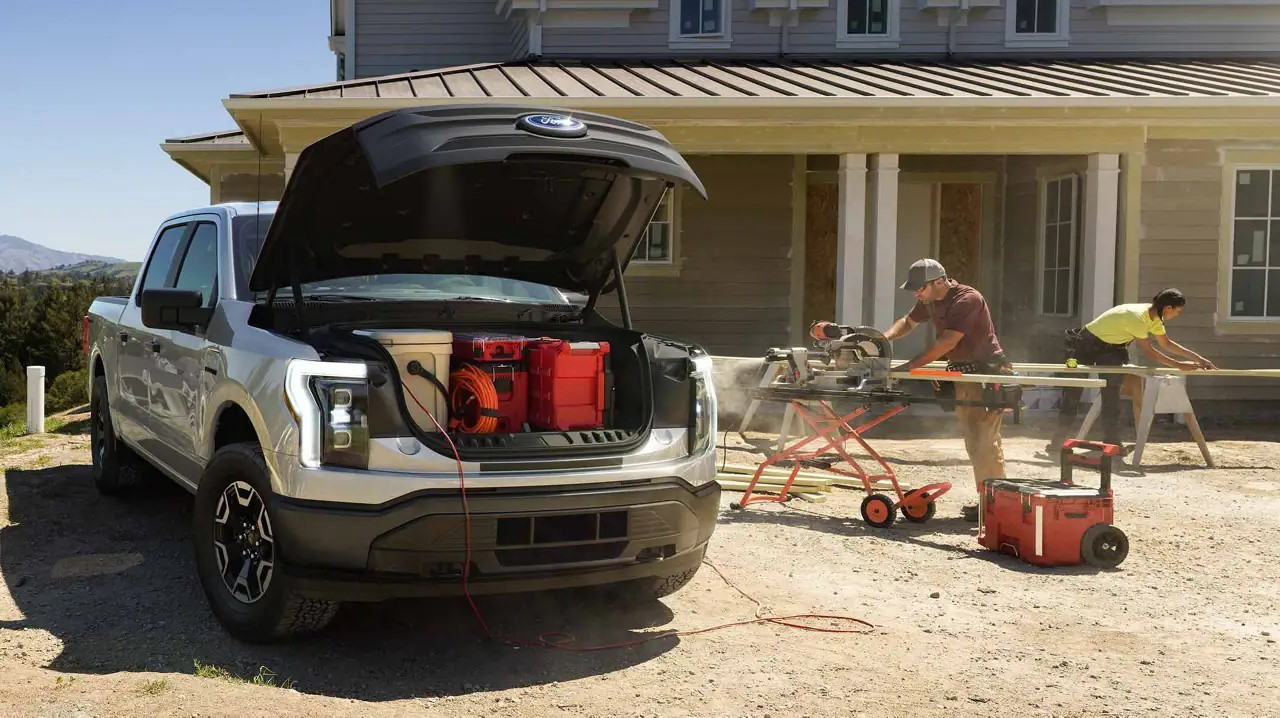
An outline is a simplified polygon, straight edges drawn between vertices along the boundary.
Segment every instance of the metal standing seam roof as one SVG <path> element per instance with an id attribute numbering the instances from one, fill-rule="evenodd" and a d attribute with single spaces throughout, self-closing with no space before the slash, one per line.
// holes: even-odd
<path id="1" fill-rule="evenodd" d="M 167 144 L 203 144 L 226 145 L 232 147 L 240 146 L 249 147 L 249 142 L 242 131 L 237 129 L 210 133 L 205 133 L 175 138 L 170 138 L 163 141 Z"/>
<path id="2" fill-rule="evenodd" d="M 806 59 L 598 60 L 532 60 L 461 66 L 260 92 L 233 94 L 231 98 L 262 99 L 417 98 L 421 99 L 556 98 L 660 99 L 677 98 L 983 98 L 1016 100 L 1020 98 L 1107 99 L 1146 98 L 1280 98 L 1280 59 L 1185 59 L 1115 58 L 1111 59 L 1032 59 L 964 61 Z"/>

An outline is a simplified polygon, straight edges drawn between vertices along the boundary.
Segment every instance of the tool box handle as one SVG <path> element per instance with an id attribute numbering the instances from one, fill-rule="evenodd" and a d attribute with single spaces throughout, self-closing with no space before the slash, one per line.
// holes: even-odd
<path id="1" fill-rule="evenodd" d="M 1072 467 L 1076 465 L 1099 468 L 1101 476 L 1099 491 L 1100 495 L 1106 495 L 1110 493 L 1113 458 L 1120 454 L 1120 446 L 1101 442 L 1096 442 L 1078 439 L 1070 439 L 1064 442 L 1061 451 L 1061 477 L 1063 483 L 1072 483 Z M 1077 448 L 1097 451 L 1101 452 L 1101 457 L 1095 457 L 1074 453 Z"/>

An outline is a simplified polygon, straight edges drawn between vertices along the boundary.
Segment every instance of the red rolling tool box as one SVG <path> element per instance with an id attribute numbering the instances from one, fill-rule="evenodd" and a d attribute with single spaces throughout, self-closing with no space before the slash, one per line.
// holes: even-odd
<path id="1" fill-rule="evenodd" d="M 475 362 L 520 362 L 524 360 L 527 340 L 525 338 L 502 335 L 481 335 L 457 333 L 453 335 L 453 356 L 455 360 Z"/>
<path id="2" fill-rule="evenodd" d="M 529 421 L 529 377 L 527 367 L 522 364 L 487 362 L 478 362 L 474 364 L 490 375 L 493 379 L 498 396 L 498 433 L 517 433 L 525 431 L 524 427 Z"/>
<path id="3" fill-rule="evenodd" d="M 569 342 L 561 340 L 543 339 L 530 343 L 527 350 L 530 379 L 530 423 L 539 430 L 564 431 L 603 428 L 611 390 L 607 359 L 610 349 L 608 342 Z"/>
<path id="4" fill-rule="evenodd" d="M 1115 568 L 1127 557 L 1129 545 L 1126 535 L 1113 525 L 1112 459 L 1119 453 L 1119 446 L 1073 439 L 1065 442 L 1062 449 L 1060 482 L 992 479 L 986 481 L 979 505 L 979 543 L 988 549 L 1017 556 L 1027 563 L 1042 566 L 1061 566 L 1085 563 L 1101 568 Z M 1071 471 L 1075 465 L 1098 468 L 1102 476 L 1097 489 L 1074 485 Z M 1095 455 L 1075 453 L 1077 448 L 1093 450 Z"/>

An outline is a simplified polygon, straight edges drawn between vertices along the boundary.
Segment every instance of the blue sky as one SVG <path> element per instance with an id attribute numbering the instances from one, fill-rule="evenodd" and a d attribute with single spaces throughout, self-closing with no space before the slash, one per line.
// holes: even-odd
<path id="1" fill-rule="evenodd" d="M 14 235 L 58 249 L 141 260 L 157 223 L 171 213 L 208 203 L 208 186 L 169 159 L 158 147 L 163 139 L 235 127 L 220 102 L 234 92 L 335 80 L 335 58 L 328 48 L 328 0 L 0 0 L 0 178 L 0 234 Z"/>

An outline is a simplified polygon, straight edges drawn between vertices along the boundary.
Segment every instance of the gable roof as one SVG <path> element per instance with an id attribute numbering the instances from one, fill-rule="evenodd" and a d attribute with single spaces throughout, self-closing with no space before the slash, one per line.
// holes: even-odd
<path id="1" fill-rule="evenodd" d="M 1280 61 L 1259 59 L 1115 59 L 1024 59 L 955 61 L 880 59 L 864 61 L 840 59 L 568 60 L 531 60 L 461 66 L 307 86 L 231 95 L 231 99 L 292 99 L 393 98 L 397 99 L 578 98 L 667 100 L 681 98 L 839 98 L 860 99 L 965 98 L 1016 101 L 1020 99 L 1231 98 L 1280 98 Z"/>

